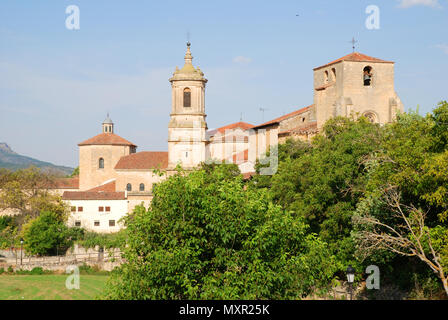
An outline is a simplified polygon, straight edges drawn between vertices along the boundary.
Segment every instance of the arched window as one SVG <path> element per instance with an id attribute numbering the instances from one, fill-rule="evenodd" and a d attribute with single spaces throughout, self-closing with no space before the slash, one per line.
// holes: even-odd
<path id="1" fill-rule="evenodd" d="M 191 107 L 191 90 L 189 88 L 185 88 L 183 92 L 183 106 L 186 107 Z"/>
<path id="2" fill-rule="evenodd" d="M 328 71 L 325 71 L 324 74 L 324 82 L 327 83 L 328 83 L 329 79 L 329 75 Z"/>
<path id="3" fill-rule="evenodd" d="M 104 169 L 104 160 L 105 159 L 101 158 L 99 160 L 99 166 L 98 164 L 99 168 L 100 169 Z"/>
<path id="4" fill-rule="evenodd" d="M 364 86 L 370 86 L 371 84 L 373 75 L 372 74 L 372 67 L 368 66 L 366 66 L 363 70 L 363 80 Z"/>
<path id="5" fill-rule="evenodd" d="M 336 69 L 334 68 L 332 68 L 332 81 L 336 81 Z"/>
<path id="6" fill-rule="evenodd" d="M 378 119 L 377 115 L 373 112 L 371 111 L 367 111 L 369 112 L 366 112 L 362 115 L 365 117 L 372 123 L 378 123 Z"/>
<path id="7" fill-rule="evenodd" d="M 146 191 L 145 190 L 145 186 L 142 182 L 139 187 L 140 192 Z"/>
<path id="8" fill-rule="evenodd" d="M 126 187 L 126 189 L 128 192 L 132 191 L 132 186 L 129 182 Z"/>

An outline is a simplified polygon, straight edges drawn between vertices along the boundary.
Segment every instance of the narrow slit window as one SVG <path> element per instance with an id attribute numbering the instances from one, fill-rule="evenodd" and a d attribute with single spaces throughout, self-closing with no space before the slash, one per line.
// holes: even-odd
<path id="1" fill-rule="evenodd" d="M 104 169 L 104 160 L 105 159 L 101 158 L 99 160 L 99 169 Z"/>

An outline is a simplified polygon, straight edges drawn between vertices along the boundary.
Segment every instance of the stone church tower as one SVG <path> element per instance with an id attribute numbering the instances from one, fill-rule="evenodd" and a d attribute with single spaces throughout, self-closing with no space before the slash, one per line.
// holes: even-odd
<path id="1" fill-rule="evenodd" d="M 185 169 L 190 169 L 195 167 L 205 160 L 206 148 L 206 135 L 207 125 L 205 120 L 206 116 L 205 111 L 205 86 L 207 82 L 202 71 L 192 65 L 192 56 L 190 50 L 190 43 L 187 43 L 187 51 L 185 55 L 185 64 L 180 70 L 177 66 L 173 76 L 170 80 L 172 87 L 172 110 L 170 116 L 170 121 L 168 127 L 168 169 L 172 169 L 179 164 Z"/>
<path id="2" fill-rule="evenodd" d="M 394 62 L 386 61 L 355 52 L 325 65 L 314 69 L 314 115 L 318 128 L 322 127 L 326 120 L 336 116 L 347 116 L 354 115 L 365 116 L 373 122 L 383 124 L 394 121 L 397 112 L 404 112 L 403 105 L 394 88 Z"/>

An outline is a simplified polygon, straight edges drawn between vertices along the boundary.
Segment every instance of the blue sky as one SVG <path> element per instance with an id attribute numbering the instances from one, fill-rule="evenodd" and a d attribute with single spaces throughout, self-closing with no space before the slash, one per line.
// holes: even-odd
<path id="1" fill-rule="evenodd" d="M 255 124 L 263 122 L 261 108 L 265 108 L 264 121 L 313 103 L 313 68 L 351 53 L 350 41 L 353 36 L 358 40 L 357 51 L 375 57 L 395 61 L 395 87 L 407 110 L 419 107 L 422 114 L 431 111 L 439 101 L 448 99 L 448 0 L 396 0 L 232 1 L 219 1 L 69 0 L 24 1 L 2 0 L 0 5 L 0 142 L 8 142 L 16 152 L 61 165 L 78 166 L 78 143 L 99 133 L 107 111 L 114 121 L 116 133 L 138 145 L 140 150 L 167 150 L 167 127 L 171 105 L 170 78 L 176 66 L 182 67 L 186 40 L 189 31 L 194 65 L 199 66 L 207 78 L 206 103 L 207 122 L 210 129 L 239 121 L 242 113 L 243 121 Z M 365 27 L 367 5 L 377 5 L 380 10 L 380 30 L 370 30 Z M 67 30 L 65 8 L 76 4 L 80 10 L 80 30 Z"/>

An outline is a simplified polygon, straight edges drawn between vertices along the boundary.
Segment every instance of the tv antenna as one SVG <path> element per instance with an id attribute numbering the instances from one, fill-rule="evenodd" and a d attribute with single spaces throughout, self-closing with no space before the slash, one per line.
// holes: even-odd
<path id="1" fill-rule="evenodd" d="M 259 109 L 262 113 L 262 122 L 264 122 L 264 112 L 270 109 L 260 107 Z"/>
<path id="2" fill-rule="evenodd" d="M 355 51 L 355 44 L 359 42 L 353 37 L 351 41 L 349 42 L 352 44 L 353 54 Z"/>

